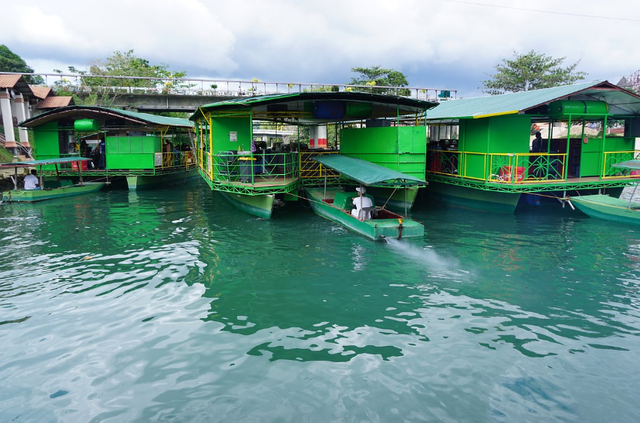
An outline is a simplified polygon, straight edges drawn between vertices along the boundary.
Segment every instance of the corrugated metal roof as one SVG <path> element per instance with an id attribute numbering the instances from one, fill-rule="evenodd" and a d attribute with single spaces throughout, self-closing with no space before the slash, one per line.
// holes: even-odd
<path id="1" fill-rule="evenodd" d="M 316 157 L 313 159 L 322 164 L 339 172 L 344 176 L 348 177 L 365 185 L 379 184 L 384 185 L 412 185 L 427 184 L 424 180 L 360 159 L 336 154 Z"/>
<path id="2" fill-rule="evenodd" d="M 19 126 L 26 127 L 36 127 L 43 124 L 57 119 L 64 118 L 80 119 L 86 117 L 94 117 L 104 115 L 119 117 L 129 120 L 141 125 L 156 125 L 193 128 L 193 124 L 190 120 L 182 118 L 167 117 L 118 109 L 95 106 L 74 106 L 60 107 L 35 116 L 22 122 Z"/>
<path id="3" fill-rule="evenodd" d="M 30 160 L 18 162 L 14 162 L 0 163 L 0 167 L 16 167 L 35 166 L 39 166 L 53 164 L 69 163 L 73 162 L 84 161 L 91 161 L 91 158 L 75 157 L 64 157 L 60 158 L 53 158 L 37 160 Z"/>
<path id="4" fill-rule="evenodd" d="M 44 99 L 38 103 L 37 108 L 40 109 L 51 109 L 69 106 L 73 104 L 73 97 L 69 96 L 51 96 Z"/>
<path id="5" fill-rule="evenodd" d="M 440 103 L 437 107 L 428 111 L 427 120 L 442 119 L 462 119 L 479 118 L 499 115 L 520 113 L 533 108 L 589 90 L 596 89 L 593 94 L 599 97 L 591 99 L 602 99 L 606 101 L 606 90 L 620 94 L 626 93 L 629 99 L 633 99 L 634 95 L 616 86 L 605 81 L 592 82 L 562 86 L 545 89 L 499 95 L 448 101 Z"/>
<path id="6" fill-rule="evenodd" d="M 400 114 L 407 114 L 425 110 L 434 107 L 437 103 L 429 101 L 416 99 L 408 97 L 376 94 L 359 92 L 343 92 L 304 92 L 284 94 L 278 94 L 232 99 L 200 106 L 190 119 L 194 120 L 201 116 L 205 110 L 238 110 L 255 108 L 270 105 L 300 102 L 327 101 L 337 101 L 371 103 L 377 106 L 386 106 L 389 110 L 389 116 L 396 116 L 397 108 L 400 108 Z M 379 108 L 378 112 L 383 111 Z"/>
<path id="7" fill-rule="evenodd" d="M 183 118 L 166 117 L 164 116 L 154 115 L 146 113 L 135 112 L 127 110 L 115 109 L 107 109 L 114 112 L 129 116 L 155 124 L 159 125 L 174 126 L 193 127 L 192 123 L 189 119 Z"/>

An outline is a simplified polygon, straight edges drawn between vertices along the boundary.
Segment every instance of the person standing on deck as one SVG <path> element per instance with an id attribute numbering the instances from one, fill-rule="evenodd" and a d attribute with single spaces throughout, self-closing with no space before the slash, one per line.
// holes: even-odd
<path id="1" fill-rule="evenodd" d="M 545 143 L 541 136 L 541 134 L 539 131 L 535 133 L 535 138 L 533 141 L 532 148 L 532 152 L 536 152 L 545 153 L 547 149 L 546 148 Z"/>
<path id="2" fill-rule="evenodd" d="M 361 186 L 356 188 L 356 191 L 360 194 L 351 201 L 355 208 L 351 210 L 352 215 L 360 220 L 367 220 L 371 219 L 371 215 L 370 208 L 374 206 L 372 200 L 364 195 L 366 192 L 365 188 Z"/>
<path id="3" fill-rule="evenodd" d="M 99 169 L 105 169 L 106 167 L 106 157 L 105 152 L 106 154 L 105 142 L 103 136 L 100 136 L 100 138 L 98 144 L 100 156 L 99 157 Z"/>

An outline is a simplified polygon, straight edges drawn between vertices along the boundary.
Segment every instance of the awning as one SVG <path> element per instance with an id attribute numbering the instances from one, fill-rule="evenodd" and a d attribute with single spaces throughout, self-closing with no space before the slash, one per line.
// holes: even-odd
<path id="1" fill-rule="evenodd" d="M 403 185 L 401 186 L 427 184 L 424 180 L 363 160 L 336 154 L 318 156 L 313 159 L 325 166 L 340 172 L 344 176 L 359 182 L 364 185 Z"/>
<path id="2" fill-rule="evenodd" d="M 624 162 L 613 164 L 610 166 L 617 168 L 635 170 L 640 170 L 640 160 L 629 160 Z"/>
<path id="3" fill-rule="evenodd" d="M 12 167 L 29 167 L 56 164 L 76 162 L 85 161 L 91 161 L 91 158 L 77 157 L 66 157 L 62 158 L 54 158 L 38 160 L 33 160 L 18 162 L 14 162 L 0 163 L 0 167 L 5 167 L 3 168 Z"/>

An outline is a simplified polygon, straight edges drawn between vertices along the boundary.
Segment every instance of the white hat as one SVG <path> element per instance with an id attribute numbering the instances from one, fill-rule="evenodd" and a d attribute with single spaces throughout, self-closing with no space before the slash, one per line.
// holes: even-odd
<path id="1" fill-rule="evenodd" d="M 362 194 L 365 194 L 366 191 L 364 187 L 356 187 L 356 191 Z"/>

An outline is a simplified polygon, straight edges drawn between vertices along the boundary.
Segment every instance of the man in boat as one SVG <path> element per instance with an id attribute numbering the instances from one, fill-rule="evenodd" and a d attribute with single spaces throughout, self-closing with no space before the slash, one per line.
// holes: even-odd
<path id="1" fill-rule="evenodd" d="M 352 215 L 360 220 L 367 220 L 371 219 L 371 211 L 370 211 L 373 206 L 373 202 L 370 198 L 365 196 L 366 191 L 364 187 L 360 186 L 361 187 L 356 187 L 356 191 L 360 194 L 352 200 L 352 202 L 355 208 L 351 210 Z"/>
<path id="2" fill-rule="evenodd" d="M 30 174 L 26 175 L 24 179 L 24 189 L 27 190 L 35 190 L 40 189 L 39 184 L 39 180 L 37 176 L 36 175 L 36 170 L 32 169 Z"/>

